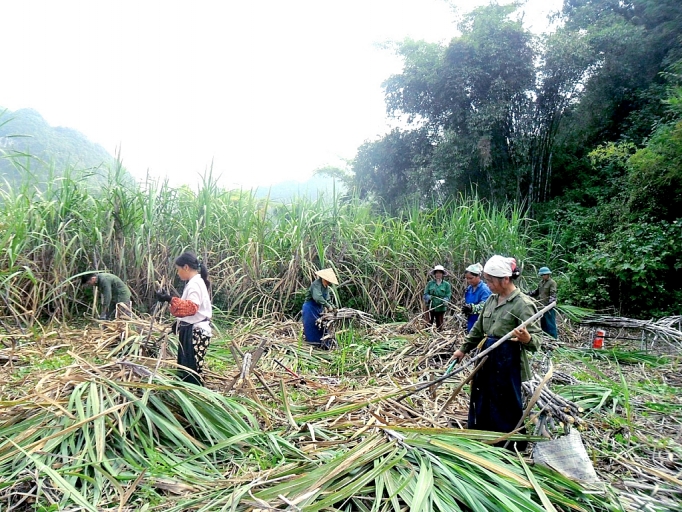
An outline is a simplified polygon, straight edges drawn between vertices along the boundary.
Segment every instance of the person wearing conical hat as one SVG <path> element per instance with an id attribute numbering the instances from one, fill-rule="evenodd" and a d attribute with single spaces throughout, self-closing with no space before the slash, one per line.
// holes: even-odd
<path id="1" fill-rule="evenodd" d="M 552 278 L 552 272 L 548 267 L 544 266 L 538 270 L 538 275 L 541 279 L 537 288 L 529 293 L 528 295 L 537 299 L 543 307 L 548 305 L 552 302 L 556 302 L 557 292 L 557 284 Z M 541 327 L 544 332 L 556 339 L 558 335 L 556 323 L 556 314 L 554 309 L 545 313 L 541 319 Z"/>
<path id="2" fill-rule="evenodd" d="M 464 300 L 465 304 L 462 308 L 462 312 L 467 318 L 467 322 L 466 333 L 470 332 L 472 328 L 479 316 L 485 302 L 492 293 L 487 285 L 481 278 L 481 274 L 483 270 L 483 266 L 478 262 L 467 267 L 465 271 L 465 279 L 467 283 L 467 287 L 465 291 Z"/>
<path id="3" fill-rule="evenodd" d="M 429 308 L 429 324 L 435 324 L 437 329 L 441 331 L 444 319 L 444 315 L 447 309 L 447 304 L 451 298 L 451 284 L 443 279 L 448 273 L 442 265 L 436 265 L 429 273 L 434 279 L 429 281 L 425 289 L 424 295 L 423 299 Z"/>
<path id="4" fill-rule="evenodd" d="M 338 280 L 334 271 L 330 268 L 325 268 L 320 270 L 315 273 L 317 277 L 313 282 L 309 288 L 302 309 L 302 318 L 305 340 L 312 345 L 322 348 L 328 348 L 327 344 L 322 341 L 325 334 L 324 330 L 316 324 L 324 309 L 336 309 L 329 299 L 329 284 L 338 285 Z"/>

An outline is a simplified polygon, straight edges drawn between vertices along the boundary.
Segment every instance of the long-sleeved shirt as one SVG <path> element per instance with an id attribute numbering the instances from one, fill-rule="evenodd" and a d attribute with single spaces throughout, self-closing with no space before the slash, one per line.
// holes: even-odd
<path id="1" fill-rule="evenodd" d="M 557 292 L 557 283 L 551 278 L 547 280 L 541 279 L 541 280 L 536 290 L 538 299 L 540 303 L 544 306 L 548 305 L 552 302 L 556 300 Z"/>
<path id="2" fill-rule="evenodd" d="M 95 284 L 98 288 L 101 294 L 101 300 L 102 310 L 112 314 L 115 310 L 116 304 L 121 302 L 128 303 L 131 301 L 131 294 L 129 289 L 125 283 L 117 276 L 109 273 L 97 273 L 97 280 Z"/>
<path id="3" fill-rule="evenodd" d="M 321 278 L 316 278 L 312 283 L 307 292 L 305 301 L 312 300 L 322 306 L 333 307 L 333 304 L 329 300 L 329 291 L 328 287 L 323 286 Z"/>
<path id="4" fill-rule="evenodd" d="M 467 286 L 464 297 L 465 303 L 472 306 L 472 312 L 467 319 L 467 332 L 469 332 L 478 318 L 479 315 L 482 310 L 486 300 L 492 293 L 485 282 L 481 280 L 475 288 L 471 285 Z"/>
<path id="5" fill-rule="evenodd" d="M 516 288 L 506 299 L 503 303 L 498 305 L 498 294 L 493 294 L 487 299 L 484 305 L 483 310 L 460 348 L 462 352 L 467 353 L 477 346 L 481 340 L 487 337 L 500 338 L 513 330 L 537 312 L 534 302 Z M 542 330 L 539 321 L 535 321 L 526 327 L 531 336 L 529 343 L 525 344 L 519 342 L 521 349 L 521 377 L 523 381 L 528 380 L 532 377 L 527 351 L 534 352 L 538 350 Z M 508 339 L 507 343 L 518 343 Z"/>
<path id="6" fill-rule="evenodd" d="M 445 303 L 442 301 L 450 302 L 451 296 L 451 284 L 443 279 L 439 285 L 434 279 L 427 284 L 424 294 L 431 296 L 430 306 L 434 309 L 435 312 L 445 312 L 447 308 Z"/>

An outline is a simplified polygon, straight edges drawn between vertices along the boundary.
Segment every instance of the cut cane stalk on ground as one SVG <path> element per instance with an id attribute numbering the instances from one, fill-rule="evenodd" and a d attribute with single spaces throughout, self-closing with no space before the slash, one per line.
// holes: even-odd
<path id="1" fill-rule="evenodd" d="M 236 479 L 214 478 L 204 470 L 195 472 L 190 461 L 179 465 L 174 485 L 169 477 L 164 478 L 166 488 L 191 489 L 189 497 L 180 495 L 163 510 L 185 510 L 191 508 L 215 509 L 231 500 L 235 510 L 246 510 L 255 500 L 282 508 L 289 502 L 314 509 L 338 499 L 359 505 L 364 501 L 378 495 L 381 506 L 396 511 L 412 504 L 432 502 L 436 510 L 454 510 L 456 501 L 440 502 L 445 488 L 452 498 L 473 507 L 496 509 L 509 507 L 509 496 L 524 510 L 541 510 L 541 499 L 533 492 L 535 487 L 516 458 L 512 463 L 496 449 L 482 447 L 480 440 L 491 441 L 499 435 L 484 433 L 467 434 L 457 429 L 425 429 L 417 425 L 433 425 L 431 410 L 436 410 L 425 395 L 410 405 L 399 404 L 389 398 L 392 393 L 401 392 L 404 386 L 399 386 L 401 371 L 388 371 L 384 376 L 373 369 L 374 378 L 384 387 L 363 386 L 356 388 L 341 383 L 331 384 L 324 388 L 284 384 L 286 391 L 278 397 L 277 409 L 282 410 L 283 400 L 291 413 L 291 417 L 268 416 L 277 432 L 272 430 L 255 435 L 281 437 L 288 424 L 291 432 L 282 439 L 301 449 L 305 455 L 296 455 L 284 449 L 260 450 L 247 432 L 232 441 L 218 441 L 189 457 L 197 462 L 208 456 L 211 464 L 220 472 L 220 455 L 229 443 L 238 443 L 240 453 L 251 454 L 246 458 L 235 458 L 226 471 Z M 533 466 L 532 471 L 543 493 L 559 508 L 608 510 L 606 496 L 589 496 L 577 486 Z M 297 350 L 296 335 L 288 337 L 264 335 L 271 342 L 269 351 L 260 358 L 258 368 L 267 383 L 278 383 L 282 373 L 273 356 L 291 369 L 298 357 L 312 357 L 311 372 L 316 364 L 322 371 L 329 354 Z M 384 429 L 401 433 L 401 427 L 393 423 L 415 425 L 411 431 L 403 430 L 402 446 L 395 436 L 382 440 L 390 449 L 409 447 L 404 456 L 391 457 L 381 444 L 371 444 L 375 448 L 345 457 L 353 448 L 372 436 L 376 423 L 370 425 L 360 436 L 352 437 L 369 422 L 370 417 L 380 418 Z M 403 342 L 394 345 L 383 357 L 368 361 L 372 368 L 384 367 L 389 360 L 398 369 L 403 363 L 408 368 L 416 361 L 425 362 L 419 350 L 407 356 Z M 330 460 L 341 464 L 338 471 L 319 488 L 319 479 L 305 478 L 318 468 L 331 469 Z M 234 338 L 236 347 L 244 354 L 252 352 L 262 340 L 245 334 Z M 411 475 L 419 468 L 426 467 L 425 459 L 433 470 L 433 482 L 420 481 L 418 494 Z M 126 386 L 132 390 L 144 384 L 149 394 L 149 406 L 162 405 L 155 397 L 157 384 L 131 382 Z M 339 407 L 328 407 L 327 415 L 318 419 L 302 419 L 330 402 L 332 392 Z M 496 472 L 519 483 L 519 492 L 507 489 Z M 268 415 L 267 404 L 264 408 L 252 403 L 256 415 Z M 273 399 L 266 389 L 261 387 L 260 401 Z M 120 499 L 123 491 L 112 488 L 110 499 Z M 80 352 L 87 352 L 82 335 L 78 340 Z M 214 406 L 200 406 L 204 410 L 220 415 Z M 149 321 L 143 321 L 140 328 L 146 337 Z M 443 464 L 457 470 L 453 475 L 443 471 Z M 148 489 L 150 480 L 143 478 L 138 486 Z M 176 463 L 185 458 L 181 451 L 175 450 Z M 138 499 L 134 493 L 129 503 L 134 510 Z M 88 372 L 98 375 L 97 367 L 88 365 Z M 386 329 L 376 327 L 379 336 L 386 336 Z M 459 446 L 464 452 L 452 453 L 452 445 Z M 280 483 L 296 482 L 294 487 L 281 487 Z M 220 381 L 209 379 L 207 384 L 221 386 Z M 426 335 L 424 347 L 428 347 L 433 338 Z M 219 350 L 221 343 L 213 341 L 212 350 Z M 476 469 L 479 463 L 486 463 L 487 470 Z M 162 421 L 155 419 L 154 423 L 165 429 Z M 140 476 L 136 473 L 129 476 L 131 482 Z M 505 489 L 504 493 L 493 492 L 494 488 Z M 286 463 L 281 457 L 278 452 L 286 453 Z M 471 470 L 479 473 L 472 481 Z M 192 473 L 183 471 L 189 463 Z M 372 473 L 372 468 L 382 467 L 381 471 Z M 386 494 L 387 485 L 395 491 Z M 440 438 L 444 445 L 432 443 Z M 197 442 L 202 440 L 196 435 L 191 435 Z M 185 392 L 194 393 L 189 385 Z M 364 357 L 365 350 L 356 352 Z M 238 369 L 234 364 L 229 373 Z M 288 330 L 280 325 L 277 330 Z M 411 369 L 402 378 L 408 378 Z M 151 466 L 158 472 L 160 466 Z"/>

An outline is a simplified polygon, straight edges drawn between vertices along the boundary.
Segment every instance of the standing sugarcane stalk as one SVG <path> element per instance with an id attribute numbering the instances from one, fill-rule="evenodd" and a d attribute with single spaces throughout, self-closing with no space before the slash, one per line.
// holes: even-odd
<path id="1" fill-rule="evenodd" d="M 147 335 L 144 340 L 143 347 L 147 354 L 149 354 L 149 344 L 153 330 L 154 324 L 156 320 L 157 315 L 162 309 L 165 304 L 157 301 L 154 306 L 150 318 L 150 322 Z"/>
<path id="2" fill-rule="evenodd" d="M 143 343 L 143 347 L 147 354 L 149 353 L 149 343 L 151 338 L 152 332 L 153 327 L 156 320 L 157 315 L 162 311 L 165 304 L 157 300 L 152 310 L 150 321 L 149 330 L 147 335 Z M 159 289 L 164 289 L 166 281 L 165 275 L 161 280 L 160 284 Z"/>
<path id="3" fill-rule="evenodd" d="M 0 297 L 1 297 L 6 307 L 13 317 L 18 327 L 22 334 L 27 334 L 15 310 L 12 306 L 7 299 L 4 294 L 0 293 Z"/>

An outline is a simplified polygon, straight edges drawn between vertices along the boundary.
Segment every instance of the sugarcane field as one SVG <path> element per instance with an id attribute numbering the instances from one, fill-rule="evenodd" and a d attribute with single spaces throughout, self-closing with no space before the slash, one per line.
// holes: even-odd
<path id="1" fill-rule="evenodd" d="M 389 0 L 133 1 L 34 0 L 2 2 L 0 106 L 0 512 L 682 512 L 682 0 Z"/>
<path id="2" fill-rule="evenodd" d="M 520 263 L 531 259 L 530 225 L 518 213 L 469 200 L 429 213 L 416 213 L 408 223 L 369 216 L 358 203 L 297 201 L 287 210 L 254 201 L 251 195 L 216 195 L 201 210 L 213 208 L 214 221 L 185 240 L 179 234 L 171 246 L 164 245 L 178 225 L 152 222 L 125 227 L 116 216 L 101 239 L 87 232 L 100 222 L 61 221 L 49 211 L 57 202 L 16 202 L 25 212 L 5 217 L 5 248 L 6 269 L 0 311 L 0 509 L 5 510 L 165 510 L 291 510 L 396 511 L 411 510 L 677 510 L 682 502 L 681 470 L 680 317 L 641 320 L 604 314 L 555 301 L 533 307 L 528 329 L 551 310 L 556 310 L 557 338 L 534 329 L 539 349 L 530 353 L 531 376 L 522 383 L 523 412 L 516 428 L 503 432 L 467 428 L 472 383 L 499 348 L 471 351 L 459 361 L 454 357 L 466 336 L 467 319 L 463 312 L 466 266 L 480 260 L 492 275 L 493 252 L 515 254 Z M 192 274 L 177 255 L 196 246 L 212 283 L 212 334 L 197 382 L 184 379 L 178 357 L 182 328 L 174 328 Z M 102 254 L 113 274 L 125 276 L 133 300 L 107 318 L 103 272 L 98 286 L 90 286 L 91 254 Z M 327 345 L 309 343 L 300 311 L 313 281 L 327 283 L 328 303 L 315 322 Z M 451 295 L 440 327 L 431 322 L 423 290 L 445 273 L 432 260 L 444 262 Z M 477 217 L 500 228 L 469 238 Z M 537 278 L 530 270 L 518 287 L 529 293 Z M 32 235 L 20 238 L 23 219 L 29 219 Z M 426 247 L 416 242 L 421 237 L 434 243 Z M 508 333 L 500 342 L 516 344 Z"/>

